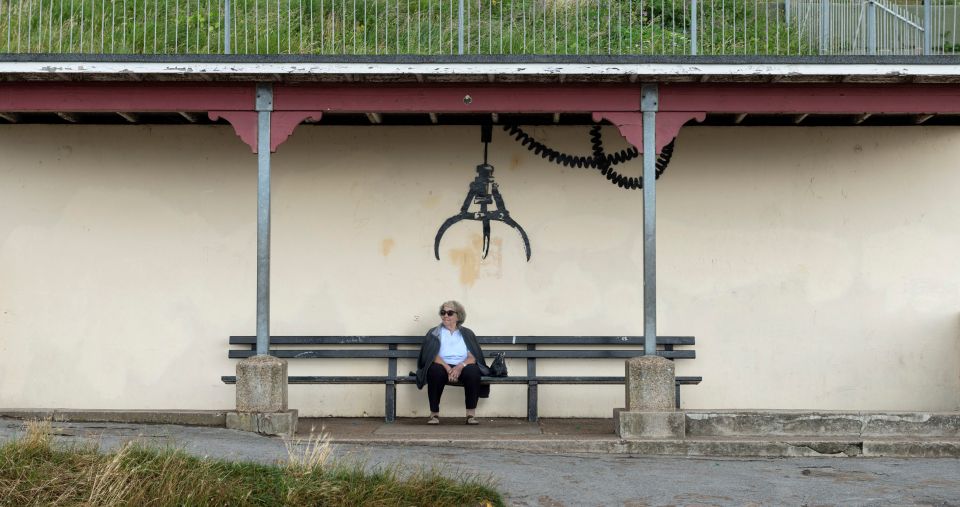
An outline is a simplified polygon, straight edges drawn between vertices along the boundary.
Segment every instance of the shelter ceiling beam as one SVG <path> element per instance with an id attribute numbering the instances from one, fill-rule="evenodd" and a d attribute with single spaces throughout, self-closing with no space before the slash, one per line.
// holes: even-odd
<path id="1" fill-rule="evenodd" d="M 705 111 L 709 113 L 791 114 L 926 114 L 935 113 L 960 114 L 960 87 L 953 85 L 929 85 L 917 84 L 895 85 L 850 84 L 812 85 L 728 84 L 699 84 L 676 83 L 660 85 L 660 111 Z"/>
<path id="2" fill-rule="evenodd" d="M 73 123 L 78 123 L 79 119 L 78 115 L 74 113 L 62 112 L 56 112 L 55 114 L 59 117 L 68 122 Z"/>
<path id="3" fill-rule="evenodd" d="M 0 110 L 11 112 L 103 112 L 114 113 L 118 111 L 133 112 L 168 112 L 226 110 L 253 110 L 255 87 L 249 83 L 116 83 L 81 82 L 63 83 L 38 83 L 6 82 L 0 84 Z"/>
<path id="4" fill-rule="evenodd" d="M 516 85 L 494 84 L 465 85 L 423 84 L 399 85 L 366 84 L 340 85 L 289 85 L 276 85 L 276 110 L 360 113 L 549 113 L 635 112 L 639 110 L 640 92 L 636 85 Z M 660 111 L 742 114 L 907 114 L 911 115 L 960 114 L 960 86 L 945 84 L 912 84 L 890 85 L 858 84 L 782 84 L 673 83 L 660 85 Z M 0 82 L 0 110 L 5 113 L 38 112 L 115 112 L 253 111 L 255 88 L 251 83 L 193 83 L 171 82 L 141 83 L 76 81 L 72 82 Z"/>
<path id="5" fill-rule="evenodd" d="M 119 112 L 115 113 L 120 116 L 128 122 L 132 124 L 139 123 L 139 117 L 136 113 Z"/>
<path id="6" fill-rule="evenodd" d="M 612 111 L 637 111 L 640 100 L 640 90 L 635 86 L 612 86 L 606 87 L 574 85 L 560 86 L 553 85 L 537 86 L 523 85 L 425 86 L 411 85 L 311 86 L 277 85 L 275 91 L 275 110 L 315 110 L 327 112 L 364 113 L 374 112 L 383 113 L 492 113 L 519 112 L 538 113 Z"/>

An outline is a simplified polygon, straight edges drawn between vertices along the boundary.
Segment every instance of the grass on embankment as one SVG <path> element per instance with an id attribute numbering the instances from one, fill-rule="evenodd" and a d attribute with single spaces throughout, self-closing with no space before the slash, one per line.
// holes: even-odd
<path id="1" fill-rule="evenodd" d="M 150 448 L 130 443 L 111 453 L 100 454 L 95 445 L 54 446 L 49 422 L 28 422 L 24 436 L 0 446 L 0 505 L 192 505 L 352 505 L 503 505 L 502 497 L 485 482 L 469 477 L 447 478 L 434 471 L 415 470 L 409 473 L 396 467 L 367 472 L 359 465 L 341 465 L 330 459 L 330 444 L 320 436 L 305 442 L 288 442 L 289 461 L 273 466 L 192 457 L 179 450 Z"/>
<path id="2" fill-rule="evenodd" d="M 292 2 L 257 0 L 231 2 L 231 47 L 234 54 L 380 55 L 411 54 L 457 54 L 459 46 L 458 0 L 299 0 Z M 491 0 L 486 2 L 464 1 L 464 53 L 469 54 L 554 54 L 558 55 L 609 54 L 690 54 L 692 13 L 689 0 Z M 0 53 L 217 54 L 223 53 L 226 19 L 222 0 L 0 0 Z M 698 53 L 702 55 L 741 54 L 811 54 L 811 26 L 796 21 L 788 26 L 779 2 L 763 0 L 698 0 Z"/>

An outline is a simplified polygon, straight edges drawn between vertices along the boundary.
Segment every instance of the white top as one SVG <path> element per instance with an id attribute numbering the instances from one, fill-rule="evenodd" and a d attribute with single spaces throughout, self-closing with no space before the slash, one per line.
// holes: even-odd
<path id="1" fill-rule="evenodd" d="M 438 354 L 443 361 L 448 364 L 456 365 L 466 360 L 468 356 L 468 350 L 462 335 L 458 329 L 452 332 L 445 327 L 441 325 L 440 334 L 440 349 Z"/>

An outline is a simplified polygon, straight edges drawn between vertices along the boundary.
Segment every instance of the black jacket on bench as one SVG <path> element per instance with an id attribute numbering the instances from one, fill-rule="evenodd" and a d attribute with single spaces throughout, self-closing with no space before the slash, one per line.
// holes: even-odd
<path id="1" fill-rule="evenodd" d="M 440 349 L 440 326 L 431 329 L 426 333 L 420 349 L 417 366 L 416 377 L 418 389 L 422 389 L 427 383 L 427 371 L 437 356 Z M 463 337 L 466 347 L 476 361 L 481 375 L 489 376 L 489 368 L 485 362 L 484 356 L 473 331 L 460 325 L 458 329 Z M 481 384 L 480 393 L 480 398 L 489 398 L 490 384 Z"/>

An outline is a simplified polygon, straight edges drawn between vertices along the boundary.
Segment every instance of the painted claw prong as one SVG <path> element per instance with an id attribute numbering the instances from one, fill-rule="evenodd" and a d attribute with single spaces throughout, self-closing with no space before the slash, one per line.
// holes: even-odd
<path id="1" fill-rule="evenodd" d="M 460 213 L 449 218 L 442 224 L 437 233 L 435 238 L 434 249 L 436 260 L 440 260 L 439 253 L 439 247 L 441 239 L 446 230 L 459 221 L 470 217 L 469 214 Z"/>
<path id="2" fill-rule="evenodd" d="M 525 249 L 526 259 L 529 263 L 531 256 L 531 249 L 528 236 L 524 229 L 514 220 L 508 215 L 502 217 L 501 220 L 506 224 L 516 229 L 520 234 L 524 244 Z"/>
<path id="3" fill-rule="evenodd" d="M 482 254 L 481 258 L 484 259 L 486 258 L 489 250 L 490 236 L 490 223 L 489 219 L 485 218 L 482 221 L 483 226 L 482 229 L 483 236 L 482 241 L 483 241 L 482 248 Z"/>

